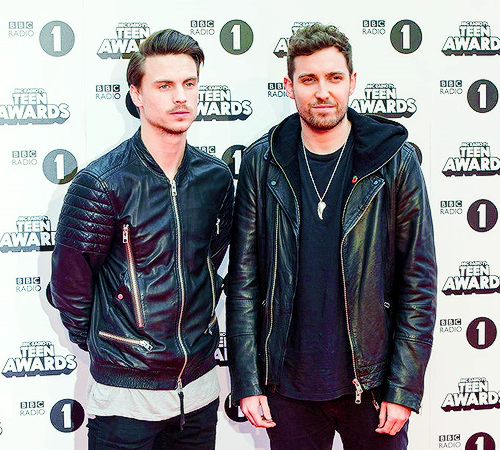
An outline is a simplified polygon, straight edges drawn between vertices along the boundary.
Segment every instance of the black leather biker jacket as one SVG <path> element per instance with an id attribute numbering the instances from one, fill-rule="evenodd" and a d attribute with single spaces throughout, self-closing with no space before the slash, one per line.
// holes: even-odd
<path id="1" fill-rule="evenodd" d="M 435 317 L 436 285 L 436 268 L 431 211 L 420 166 L 413 146 L 406 142 L 407 132 L 401 125 L 383 118 L 363 116 L 349 109 L 348 114 L 354 136 L 353 163 L 350 186 L 343 196 L 341 251 L 338 256 L 341 262 L 345 310 L 354 375 L 353 390 L 358 396 L 364 391 L 381 386 L 385 389 L 384 400 L 405 405 L 418 412 L 423 392 L 424 373 L 430 355 Z M 289 117 L 246 150 L 241 166 L 237 190 L 229 266 L 228 295 L 226 306 L 227 336 L 232 385 L 232 400 L 236 402 L 243 397 L 265 393 L 265 385 L 279 385 L 293 308 L 297 278 L 301 213 L 300 184 L 297 155 L 297 143 L 300 138 L 300 122 L 297 114 Z"/>
<path id="2" fill-rule="evenodd" d="M 52 277 L 48 291 L 49 301 L 58 309 L 71 340 L 90 353 L 92 375 L 99 383 L 130 388 L 155 389 L 174 389 L 199 377 L 215 366 L 214 353 L 219 341 L 215 309 L 222 286 L 222 280 L 217 271 L 229 243 L 233 207 L 234 183 L 232 175 L 226 164 L 219 159 L 188 145 L 174 181 L 170 182 L 143 144 L 139 130 L 133 137 L 98 159 L 76 175 L 65 197 L 57 228 L 55 249 L 52 258 Z"/>

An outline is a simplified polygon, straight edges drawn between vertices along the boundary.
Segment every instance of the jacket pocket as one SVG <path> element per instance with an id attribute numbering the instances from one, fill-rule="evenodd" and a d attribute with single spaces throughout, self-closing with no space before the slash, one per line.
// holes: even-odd
<path id="1" fill-rule="evenodd" d="M 130 228 L 129 224 L 124 224 L 122 228 L 123 236 L 123 242 L 125 249 L 128 269 L 130 280 L 130 289 L 134 314 L 137 327 L 140 329 L 144 328 L 144 316 L 142 307 L 136 268 L 132 245 L 130 237 Z"/>
<path id="2" fill-rule="evenodd" d="M 144 339 L 129 338 L 117 335 L 116 334 L 104 331 L 99 331 L 98 334 L 101 338 L 112 342 L 128 346 L 139 346 L 147 350 L 147 351 L 151 351 L 153 348 L 152 344 L 148 340 Z"/>

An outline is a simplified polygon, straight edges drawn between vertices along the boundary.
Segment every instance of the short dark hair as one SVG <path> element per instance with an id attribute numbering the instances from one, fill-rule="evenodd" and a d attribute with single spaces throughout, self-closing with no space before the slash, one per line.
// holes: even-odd
<path id="1" fill-rule="evenodd" d="M 192 57 L 196 65 L 198 76 L 200 66 L 204 61 L 204 54 L 197 41 L 190 37 L 170 28 L 153 33 L 140 44 L 139 50 L 133 53 L 130 59 L 127 70 L 127 81 L 129 85 L 140 87 L 144 73 L 144 63 L 147 57 L 159 55 L 176 54 L 186 54 Z"/>
<path id="2" fill-rule="evenodd" d="M 335 47 L 344 55 L 350 75 L 353 73 L 352 49 L 348 39 L 338 28 L 332 25 L 324 25 L 319 23 L 315 23 L 298 29 L 289 40 L 287 55 L 287 65 L 288 77 L 292 80 L 295 67 L 294 59 L 298 56 L 310 55 L 320 50 L 331 47 Z"/>

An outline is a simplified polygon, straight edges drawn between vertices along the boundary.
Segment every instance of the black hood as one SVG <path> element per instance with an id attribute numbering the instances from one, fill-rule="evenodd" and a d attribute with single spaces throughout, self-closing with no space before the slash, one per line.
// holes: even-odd
<path id="1" fill-rule="evenodd" d="M 348 108 L 348 118 L 352 125 L 352 130 L 354 138 L 353 163 L 353 171 L 360 177 L 375 170 L 389 160 L 396 153 L 406 140 L 408 135 L 406 128 L 401 124 L 379 116 L 364 115 Z M 299 115 L 296 113 L 288 117 L 269 131 L 269 136 L 271 151 L 274 157 L 284 168 L 292 164 L 296 164 L 297 145 L 300 141 L 301 128 Z"/>

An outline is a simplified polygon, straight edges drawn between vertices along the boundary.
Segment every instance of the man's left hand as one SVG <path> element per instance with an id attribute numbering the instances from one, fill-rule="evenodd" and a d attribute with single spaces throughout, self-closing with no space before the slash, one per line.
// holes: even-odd
<path id="1" fill-rule="evenodd" d="M 411 409 L 405 406 L 385 401 L 383 401 L 381 405 L 378 428 L 375 430 L 377 433 L 394 435 L 398 433 L 410 417 Z"/>

